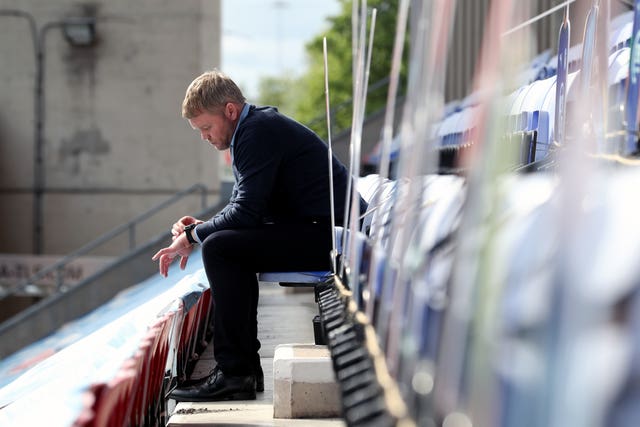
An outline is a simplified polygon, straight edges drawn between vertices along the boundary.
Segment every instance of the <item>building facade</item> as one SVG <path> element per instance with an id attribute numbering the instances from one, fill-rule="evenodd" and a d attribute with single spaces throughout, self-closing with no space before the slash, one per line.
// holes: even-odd
<path id="1" fill-rule="evenodd" d="M 221 0 L 141 0 L 133 2 L 121 0 L 70 1 L 0 0 L 0 171 L 0 221 L 8 226 L 0 227 L 0 253 L 27 254 L 65 254 L 140 214 L 179 191 L 199 182 L 207 186 L 209 204 L 219 198 L 218 153 L 199 141 L 199 137 L 181 117 L 180 107 L 187 84 L 204 70 L 221 66 Z M 137 238 L 142 240 L 156 234 L 177 217 L 199 211 L 201 197 L 194 195 L 153 217 L 137 230 Z M 76 23 L 93 23 L 93 39 L 74 46 L 70 31 Z M 117 255 L 127 246 L 114 242 L 98 250 L 99 255 Z M 76 25 L 75 32 L 85 31 Z"/>

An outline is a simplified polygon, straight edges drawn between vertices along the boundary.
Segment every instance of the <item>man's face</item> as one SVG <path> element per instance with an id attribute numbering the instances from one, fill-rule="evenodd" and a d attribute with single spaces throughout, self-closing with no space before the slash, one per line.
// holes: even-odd
<path id="1" fill-rule="evenodd" d="M 228 118 L 224 111 L 216 113 L 205 111 L 199 115 L 188 120 L 192 128 L 200 132 L 202 140 L 207 141 L 217 149 L 221 151 L 228 149 L 230 145 L 235 126 L 235 122 Z"/>

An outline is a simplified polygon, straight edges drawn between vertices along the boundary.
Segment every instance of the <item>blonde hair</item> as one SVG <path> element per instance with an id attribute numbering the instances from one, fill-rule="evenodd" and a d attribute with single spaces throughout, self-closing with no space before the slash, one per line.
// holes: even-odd
<path id="1" fill-rule="evenodd" d="M 206 111 L 215 112 L 229 102 L 244 104 L 245 98 L 241 91 L 235 82 L 221 72 L 215 69 L 206 72 L 194 79 L 187 89 L 182 105 L 182 116 L 187 119 L 193 118 L 201 114 Z"/>

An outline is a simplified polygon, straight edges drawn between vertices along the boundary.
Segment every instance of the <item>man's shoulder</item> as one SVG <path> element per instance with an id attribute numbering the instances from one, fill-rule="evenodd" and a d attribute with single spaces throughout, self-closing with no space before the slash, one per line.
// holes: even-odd
<path id="1" fill-rule="evenodd" d="M 278 122 L 280 121 L 276 118 L 279 114 L 274 107 L 268 107 L 250 105 L 249 112 L 237 129 L 235 145 L 237 155 L 247 150 L 254 153 L 258 150 L 262 150 L 268 146 L 273 148 L 273 142 L 276 141 L 275 134 L 275 130 L 279 127 Z"/>
<path id="2" fill-rule="evenodd" d="M 239 131 L 249 131 L 249 133 L 260 132 L 258 133 L 266 132 L 268 133 L 279 132 L 286 129 L 293 130 L 298 130 L 304 127 L 300 123 L 289 117 L 279 112 L 277 108 L 272 106 L 258 106 L 252 105 L 247 116 L 240 126 Z"/>
<path id="3" fill-rule="evenodd" d="M 283 144 L 302 146 L 308 143 L 320 141 L 319 137 L 310 129 L 294 119 L 284 114 L 278 112 L 277 108 L 270 106 L 256 106 L 252 105 L 246 118 L 241 124 L 238 130 L 239 139 L 258 138 L 262 140 L 276 139 Z"/>
<path id="4" fill-rule="evenodd" d="M 252 138 L 250 137 L 258 135 L 263 138 L 265 133 L 270 133 L 270 129 L 277 120 L 276 117 L 278 114 L 277 109 L 270 107 L 266 107 L 251 105 L 247 115 L 238 127 L 237 133 L 239 138 L 243 139 L 247 137 Z"/>
<path id="5" fill-rule="evenodd" d="M 249 111 L 247 118 L 248 119 L 258 120 L 270 118 L 270 117 L 281 116 L 277 108 L 278 107 L 268 106 L 261 106 L 251 105 Z"/>

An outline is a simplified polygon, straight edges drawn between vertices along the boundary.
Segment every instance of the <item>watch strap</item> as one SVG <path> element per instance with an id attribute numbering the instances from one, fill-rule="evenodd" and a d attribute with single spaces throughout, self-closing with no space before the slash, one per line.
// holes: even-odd
<path id="1" fill-rule="evenodd" d="M 198 243 L 194 238 L 192 234 L 192 230 L 196 227 L 196 224 L 190 224 L 184 227 L 184 231 L 186 235 L 186 237 L 189 243 L 193 245 Z"/>

